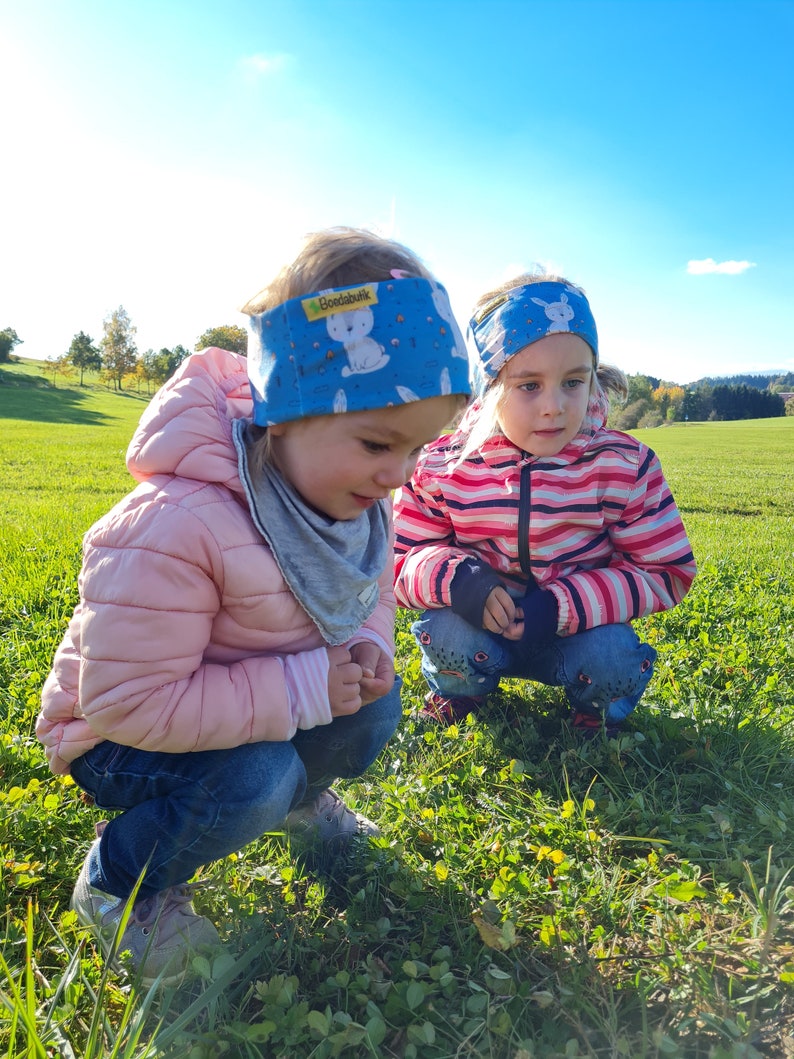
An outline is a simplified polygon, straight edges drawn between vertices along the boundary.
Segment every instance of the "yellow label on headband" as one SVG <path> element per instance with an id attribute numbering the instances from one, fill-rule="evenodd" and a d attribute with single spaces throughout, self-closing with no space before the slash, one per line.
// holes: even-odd
<path id="1" fill-rule="evenodd" d="M 368 285 L 340 290 L 331 290 L 302 300 L 301 304 L 309 322 L 315 321 L 334 314 L 372 306 L 378 303 L 375 285 Z"/>
<path id="2" fill-rule="evenodd" d="M 474 324 L 479 324 L 498 308 L 508 300 L 509 294 L 505 293 L 488 302 L 476 312 L 473 318 Z"/>

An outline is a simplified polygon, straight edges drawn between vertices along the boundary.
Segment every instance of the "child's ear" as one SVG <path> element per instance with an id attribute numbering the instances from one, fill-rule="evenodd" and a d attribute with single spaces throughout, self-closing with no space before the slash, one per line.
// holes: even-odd
<path id="1" fill-rule="evenodd" d="M 285 432 L 287 424 L 285 423 L 279 423 L 275 424 L 270 424 L 267 429 L 269 434 L 274 437 L 278 436 L 282 436 Z"/>

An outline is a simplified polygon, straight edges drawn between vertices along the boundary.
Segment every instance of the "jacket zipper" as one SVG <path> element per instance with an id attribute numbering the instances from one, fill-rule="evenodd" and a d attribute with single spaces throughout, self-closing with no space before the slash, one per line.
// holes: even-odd
<path id="1" fill-rule="evenodd" d="M 531 494 L 531 487 L 530 480 L 531 464 L 527 463 L 521 468 L 520 476 L 519 499 L 518 532 L 518 556 L 521 569 L 526 576 L 532 578 L 531 570 L 529 541 Z"/>

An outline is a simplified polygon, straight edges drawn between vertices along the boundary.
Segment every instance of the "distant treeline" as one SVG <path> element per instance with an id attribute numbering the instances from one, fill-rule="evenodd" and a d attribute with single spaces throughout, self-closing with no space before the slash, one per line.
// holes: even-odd
<path id="1" fill-rule="evenodd" d="M 613 405 L 609 424 L 621 430 L 654 427 L 671 422 L 768 418 L 794 414 L 794 372 L 784 373 L 750 373 L 719 377 L 706 377 L 684 386 L 647 375 L 628 376 L 629 391 L 625 405 Z M 151 392 L 167 380 L 190 352 L 182 345 L 139 353 L 134 341 L 136 329 L 122 305 L 104 320 L 102 338 L 97 345 L 90 336 L 81 331 L 75 335 L 68 351 L 57 358 L 48 358 L 47 364 L 54 385 L 58 376 L 77 377 L 82 386 L 85 372 L 98 373 L 101 380 L 115 388 Z M 194 350 L 215 346 L 246 354 L 247 332 L 237 325 L 222 325 L 206 330 L 195 343 Z M 0 330 L 0 363 L 9 359 L 13 351 L 23 341 L 11 327 Z"/>
<path id="2" fill-rule="evenodd" d="M 748 386 L 773 392 L 794 392 L 794 372 L 783 373 L 757 374 L 753 373 L 716 377 L 705 377 L 691 384 L 688 388 L 695 388 L 703 386 Z"/>
<path id="3" fill-rule="evenodd" d="M 120 390 L 134 388 L 140 393 L 143 387 L 149 394 L 173 375 L 183 360 L 190 355 L 190 350 L 180 344 L 171 349 L 163 347 L 158 351 L 151 348 L 140 354 L 135 343 L 136 328 L 122 305 L 103 321 L 103 338 L 96 344 L 90 335 L 82 331 L 74 335 L 69 350 L 57 357 L 48 357 L 46 363 L 54 385 L 58 376 L 68 380 L 79 376 L 79 384 L 83 386 L 85 373 L 98 374 L 103 382 Z M 245 355 L 247 347 L 247 331 L 237 325 L 220 325 L 206 330 L 197 340 L 194 347 L 196 351 L 212 346 L 216 346 Z M 0 363 L 8 361 L 16 347 L 24 342 L 13 328 L 8 327 L 0 330 Z"/>
<path id="4" fill-rule="evenodd" d="M 623 430 L 654 427 L 673 422 L 719 420 L 724 421 L 775 417 L 794 414 L 794 373 L 780 374 L 737 375 L 719 378 L 704 378 L 685 387 L 643 375 L 628 376 L 629 394 L 624 406 L 614 406 L 610 416 L 610 425 Z"/>

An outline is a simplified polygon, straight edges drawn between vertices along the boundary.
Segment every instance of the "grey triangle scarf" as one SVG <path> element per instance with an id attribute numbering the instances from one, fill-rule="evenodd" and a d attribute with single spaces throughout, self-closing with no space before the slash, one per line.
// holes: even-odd
<path id="1" fill-rule="evenodd" d="M 379 502 L 353 520 L 332 520 L 309 507 L 276 469 L 268 465 L 255 480 L 250 471 L 245 436 L 246 420 L 234 420 L 232 434 L 238 457 L 238 469 L 254 523 L 269 546 L 288 586 L 330 646 L 345 643 L 357 632 L 372 613 L 379 598 L 378 580 L 386 565 L 389 547 L 389 516 L 385 502 Z"/>

